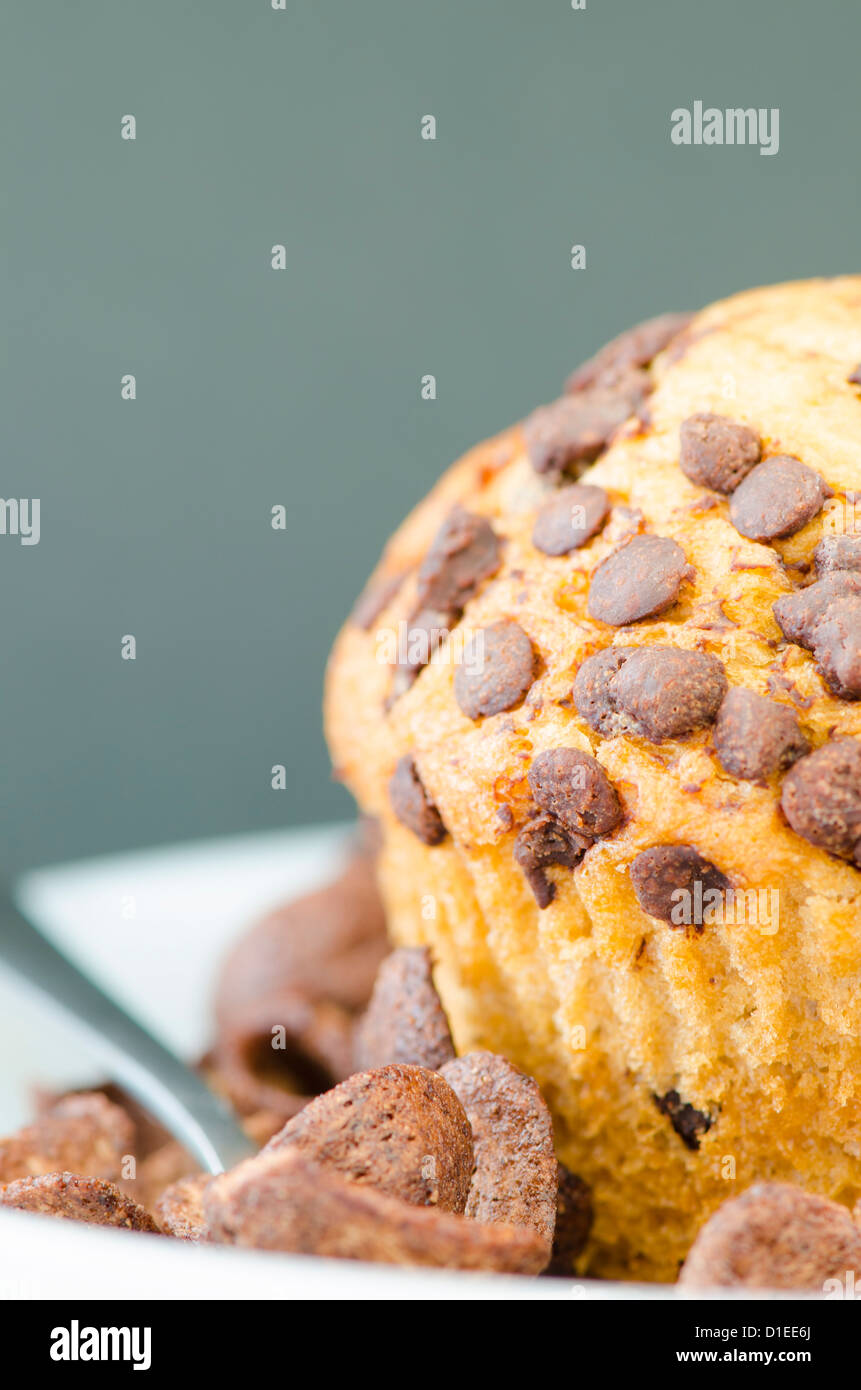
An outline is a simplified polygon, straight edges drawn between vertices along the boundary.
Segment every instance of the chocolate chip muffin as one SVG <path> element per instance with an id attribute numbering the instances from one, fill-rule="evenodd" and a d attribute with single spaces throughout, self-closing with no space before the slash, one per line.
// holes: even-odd
<path id="1" fill-rule="evenodd" d="M 573 374 L 561 398 L 463 457 L 397 531 L 334 649 L 327 680 L 326 718 L 335 769 L 382 828 L 380 875 L 395 942 L 430 947 L 457 1051 L 493 1050 L 536 1078 L 553 1111 L 558 1157 L 592 1187 L 595 1216 L 585 1267 L 596 1275 L 672 1280 L 702 1223 L 721 1201 L 759 1180 L 789 1180 L 850 1207 L 861 1193 L 861 276 L 756 289 L 690 316 L 666 315 L 619 337 Z"/>

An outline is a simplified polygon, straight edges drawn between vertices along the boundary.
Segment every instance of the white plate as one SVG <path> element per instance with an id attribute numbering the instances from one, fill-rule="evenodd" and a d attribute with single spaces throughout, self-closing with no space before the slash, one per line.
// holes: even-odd
<path id="1" fill-rule="evenodd" d="M 227 946 L 262 911 L 327 879 L 341 861 L 348 832 L 343 826 L 235 838 L 91 861 L 37 871 L 18 884 L 18 902 L 46 933 L 167 1044 L 189 1059 L 200 1055 L 210 1041 L 210 1002 L 217 965 Z M 181 1242 L 4 1212 L 0 1214 L 0 1298 L 128 1298 L 537 1299 L 673 1297 L 673 1290 L 620 1284 L 518 1279 L 402 1269 L 186 1245 Z M 0 971 L 0 1133 L 7 1133 L 27 1117 L 34 1083 L 52 1088 L 91 1083 L 104 1078 L 77 1038 Z"/>

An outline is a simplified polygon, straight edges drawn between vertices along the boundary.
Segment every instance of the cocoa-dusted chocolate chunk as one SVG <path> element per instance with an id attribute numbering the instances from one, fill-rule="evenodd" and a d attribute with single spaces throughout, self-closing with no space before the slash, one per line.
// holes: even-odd
<path id="1" fill-rule="evenodd" d="M 534 800 L 541 809 L 552 814 L 568 833 L 594 839 L 611 833 L 622 820 L 622 809 L 615 789 L 598 761 L 589 754 L 575 748 L 560 747 L 543 752 L 536 757 L 528 773 L 528 782 Z"/>
<path id="2" fill-rule="evenodd" d="M 179 1180 L 165 1189 L 155 1204 L 155 1215 L 164 1234 L 192 1242 L 208 1241 L 208 1227 L 203 1209 L 203 1197 L 211 1178 L 208 1173 Z"/>
<path id="3" fill-rule="evenodd" d="M 660 645 L 639 647 L 611 647 L 583 661 L 573 685 L 573 699 L 578 712 L 594 730 L 606 737 L 622 735 L 642 737 L 656 743 L 686 736 L 713 721 L 727 689 L 727 682 L 722 663 L 714 655 Z"/>
<path id="4" fill-rule="evenodd" d="M 821 511 L 824 501 L 833 493 L 818 473 L 795 457 L 780 455 L 769 458 L 755 466 L 733 493 L 730 503 L 730 519 L 739 533 L 754 541 L 765 541 L 790 536 L 799 530 Z"/>
<path id="5" fill-rule="evenodd" d="M 573 372 L 566 383 L 566 392 L 578 392 L 599 382 L 611 382 L 632 369 L 645 367 L 687 327 L 693 316 L 688 313 L 672 312 L 651 318 L 623 332 L 606 344 L 602 349 Z"/>
<path id="6" fill-rule="evenodd" d="M 860 364 L 854 368 L 852 372 L 848 375 L 847 380 L 850 384 L 861 386 L 861 364 Z"/>
<path id="7" fill-rule="evenodd" d="M 296 1147 L 312 1161 L 358 1183 L 365 1183 L 417 1205 L 434 1205 L 445 1211 L 464 1212 L 475 1159 L 471 1131 L 462 1103 L 438 1073 L 418 1066 L 395 1064 L 355 1074 L 330 1091 L 314 1099 L 267 1144 L 267 1151 Z"/>
<path id="8" fill-rule="evenodd" d="M 710 413 L 700 413 L 686 419 L 680 427 L 680 466 L 684 474 L 694 483 L 724 494 L 730 494 L 759 461 L 761 454 L 761 443 L 757 434 L 747 426 L 726 417 Z"/>
<path id="9" fill-rule="evenodd" d="M 530 462 L 537 473 L 557 477 L 567 472 L 574 476 L 605 450 L 617 429 L 641 407 L 644 397 L 644 379 L 641 373 L 633 373 L 606 387 L 599 385 L 574 395 L 563 396 L 552 403 L 538 408 L 524 421 L 523 431 Z"/>
<path id="10" fill-rule="evenodd" d="M 788 766 L 809 751 L 809 743 L 799 728 L 797 716 L 787 706 L 776 703 L 748 689 L 736 687 L 729 690 L 721 705 L 715 726 L 714 739 L 716 754 L 723 768 L 734 776 L 747 780 L 760 780 Z"/>
<path id="11" fill-rule="evenodd" d="M 519 831 L 515 841 L 513 853 L 515 860 L 523 871 L 539 907 L 544 910 L 555 898 L 556 886 L 544 871 L 551 866 L 575 867 L 593 842 L 589 837 L 568 833 L 552 814 L 543 812 L 531 817 Z"/>
<path id="12" fill-rule="evenodd" d="M 255 1248 L 404 1265 L 481 1270 L 535 1275 L 546 1266 L 547 1254 L 545 1241 L 531 1227 L 483 1223 L 432 1207 L 418 1207 L 364 1184 L 356 1183 L 316 1163 L 298 1150 L 266 1151 L 211 1181 L 204 1198 L 204 1211 L 213 1241 Z"/>
<path id="13" fill-rule="evenodd" d="M 497 571 L 501 558 L 501 544 L 489 521 L 457 504 L 453 508 L 439 529 L 418 571 L 416 608 L 442 613 L 454 612 L 459 614 L 482 582 Z"/>
<path id="14" fill-rule="evenodd" d="M 829 614 L 832 609 L 849 597 L 861 597 L 861 575 L 847 570 L 837 570 L 825 574 L 822 578 L 807 587 L 781 597 L 773 606 L 774 616 L 784 635 L 789 640 L 812 651 L 816 643 L 816 628 Z"/>
<path id="15" fill-rule="evenodd" d="M 689 845 L 660 845 L 637 854 L 630 867 L 630 877 L 638 903 L 647 914 L 678 927 L 691 925 L 700 930 L 703 926 L 709 908 L 715 904 L 716 895 L 722 895 L 730 886 L 727 878 L 714 864 Z"/>
<path id="16" fill-rule="evenodd" d="M 792 829 L 812 844 L 850 861 L 861 869 L 861 742 L 851 738 L 839 738 L 831 741 L 798 761 L 783 780 L 780 804 Z"/>
<path id="17" fill-rule="evenodd" d="M 591 1230 L 594 1212 L 591 1189 L 586 1182 L 560 1162 L 557 1172 L 557 1211 L 552 1256 L 547 1272 L 551 1274 L 570 1277 L 573 1271 L 573 1262 L 580 1255 L 586 1244 Z"/>
<path id="18" fill-rule="evenodd" d="M 646 534 L 635 536 L 601 562 L 592 576 L 587 605 L 590 616 L 594 619 L 615 626 L 624 626 L 662 613 L 677 601 L 681 585 L 684 581 L 693 579 L 695 572 L 681 547 L 671 538 Z"/>
<path id="19" fill-rule="evenodd" d="M 73 1174 L 69 1172 L 51 1172 L 39 1176 L 17 1179 L 0 1188 L 0 1205 L 18 1210 L 96 1225 L 116 1227 L 158 1234 L 160 1229 L 150 1215 L 132 1199 L 126 1196 L 112 1183 L 98 1178 Z"/>
<path id="20" fill-rule="evenodd" d="M 536 519 L 532 535 L 532 543 L 542 553 L 552 556 L 562 556 L 586 544 L 602 527 L 610 511 L 610 499 L 603 488 L 587 484 L 572 484 L 563 488 L 543 504 Z"/>
<path id="21" fill-rule="evenodd" d="M 366 1071 L 393 1063 L 413 1064 L 436 1071 L 456 1055 L 447 1019 L 433 983 L 430 950 L 424 947 L 404 947 L 393 952 L 381 965 L 368 1009 L 358 1026 L 355 1044 L 355 1070 Z"/>
<path id="22" fill-rule="evenodd" d="M 420 778 L 413 759 L 407 754 L 399 759 L 389 785 L 389 795 L 392 809 L 397 819 L 409 829 L 424 843 L 430 846 L 437 845 L 445 838 L 446 830 L 438 811 L 428 796 Z"/>
<path id="23" fill-rule="evenodd" d="M 357 600 L 350 615 L 351 621 L 354 625 L 364 630 L 368 630 L 393 599 L 400 588 L 405 576 L 403 571 L 391 574 L 373 575 L 368 582 Z"/>
<path id="24" fill-rule="evenodd" d="M 466 716 L 474 720 L 512 709 L 522 701 L 533 682 L 535 667 L 535 653 L 529 638 L 517 622 L 502 619 L 475 634 L 468 644 L 454 677 L 454 693 L 458 706 Z"/>
<path id="25" fill-rule="evenodd" d="M 699 1231 L 680 1273 L 679 1284 L 694 1287 L 744 1287 L 824 1293 L 827 1280 L 835 1280 L 837 1290 L 844 1291 L 847 1271 L 861 1267 L 861 1230 L 856 1226 L 847 1207 L 790 1183 L 757 1183 L 738 1196 L 725 1201 Z"/>
<path id="26" fill-rule="evenodd" d="M 134 1153 L 135 1133 L 132 1121 L 123 1109 L 98 1092 L 71 1094 L 58 1100 L 32 1123 L 0 1142 L 0 1183 L 63 1171 L 74 1172 L 83 1178 L 90 1177 L 115 1180 L 121 1176 L 123 1157 Z"/>
<path id="27" fill-rule="evenodd" d="M 550 1112 L 536 1082 L 499 1055 L 480 1050 L 446 1063 L 441 1073 L 462 1102 L 472 1129 L 475 1161 L 465 1216 L 479 1222 L 524 1225 L 534 1228 L 546 1243 L 549 1260 L 555 1227 L 557 1196 L 557 1165 Z"/>
<path id="28" fill-rule="evenodd" d="M 861 574 L 861 535 L 847 534 L 828 535 L 818 543 L 814 552 L 814 561 L 818 577 L 823 577 L 835 571 L 847 571 Z"/>
<path id="29" fill-rule="evenodd" d="M 673 1128 L 688 1149 L 695 1151 L 699 1150 L 701 1137 L 712 1127 L 713 1120 L 710 1116 L 698 1110 L 689 1103 L 683 1102 L 677 1090 L 671 1090 L 662 1096 L 654 1095 L 653 1098 L 659 1111 L 669 1119 Z"/>
<path id="30" fill-rule="evenodd" d="M 849 569 L 833 569 L 809 587 L 783 597 L 774 604 L 774 616 L 786 638 L 813 652 L 826 682 L 832 692 L 846 699 L 861 699 L 861 574 Z"/>

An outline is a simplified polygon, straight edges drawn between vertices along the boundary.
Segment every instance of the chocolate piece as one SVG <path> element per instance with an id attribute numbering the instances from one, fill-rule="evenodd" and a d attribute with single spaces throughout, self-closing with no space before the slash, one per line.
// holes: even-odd
<path id="1" fill-rule="evenodd" d="M 544 812 L 534 816 L 523 825 L 516 838 L 513 852 L 514 858 L 523 871 L 540 909 L 546 908 L 555 899 L 556 885 L 548 879 L 544 870 L 552 864 L 572 868 L 579 863 L 592 841 L 589 837 L 566 832 L 553 815 Z"/>
<path id="2" fill-rule="evenodd" d="M 730 502 L 730 519 L 739 533 L 756 542 L 786 537 L 798 531 L 821 511 L 825 499 L 833 494 L 819 474 L 795 457 L 779 455 L 772 457 L 757 465 L 737 487 Z"/>
<path id="3" fill-rule="evenodd" d="M 808 741 L 800 731 L 796 715 L 789 709 L 747 689 L 737 687 L 729 690 L 720 707 L 715 728 L 714 739 L 717 757 L 725 770 L 742 779 L 759 780 L 789 765 L 810 750 Z"/>
<path id="4" fill-rule="evenodd" d="M 774 616 L 787 639 L 813 651 L 825 680 L 832 692 L 846 699 L 861 699 L 861 574 L 848 569 L 833 569 L 812 585 L 778 600 L 774 606 Z"/>
<path id="5" fill-rule="evenodd" d="M 573 696 L 576 709 L 592 728 L 606 737 L 624 735 L 642 737 L 656 743 L 683 737 L 712 722 L 728 687 L 722 664 L 714 655 L 659 645 L 641 647 L 611 647 L 583 661 L 574 683 Z"/>
<path id="6" fill-rule="evenodd" d="M 372 575 L 353 607 L 350 617 L 351 623 L 364 630 L 369 630 L 380 615 L 393 599 L 400 588 L 405 576 L 403 571 L 388 575 Z"/>
<path id="7" fill-rule="evenodd" d="M 567 472 L 574 476 L 605 450 L 616 430 L 640 408 L 645 394 L 645 381 L 641 373 L 632 373 L 610 386 L 597 386 L 574 395 L 567 395 L 532 412 L 523 423 L 523 431 L 530 462 L 537 473 L 557 477 Z"/>
<path id="8" fill-rule="evenodd" d="M 554 815 L 568 834 L 587 837 L 592 840 L 612 832 L 622 819 L 622 810 L 616 791 L 604 770 L 595 758 L 579 749 L 562 747 L 546 751 L 536 756 L 528 775 L 529 787 L 538 806 Z"/>
<path id="9" fill-rule="evenodd" d="M 472 1130 L 475 1162 L 465 1213 L 468 1218 L 481 1222 L 532 1226 L 546 1243 L 549 1260 L 555 1227 L 557 1195 L 557 1161 L 555 1157 L 552 1118 L 536 1081 L 511 1065 L 504 1057 L 484 1051 L 476 1051 L 445 1064 L 441 1073 L 462 1102 Z"/>
<path id="10" fill-rule="evenodd" d="M 0 1142 L 0 1182 L 5 1183 L 46 1174 L 73 1170 L 82 1177 L 104 1178 L 114 1180 L 121 1176 L 123 1158 L 134 1153 L 134 1125 L 124 1111 L 98 1092 L 69 1094 L 56 1102 L 33 1123 Z"/>
<path id="11" fill-rule="evenodd" d="M 206 1241 L 209 1237 L 208 1227 L 203 1208 L 203 1196 L 211 1180 L 210 1174 L 202 1174 L 178 1181 L 166 1188 L 155 1204 L 155 1213 L 162 1231 L 167 1235 L 192 1242 Z"/>
<path id="12" fill-rule="evenodd" d="M 491 625 L 471 640 L 464 654 L 463 662 L 457 668 L 454 678 L 454 693 L 459 707 L 466 716 L 474 720 L 484 716 L 491 716 L 514 707 L 523 700 L 534 679 L 535 655 L 531 642 L 518 623 L 508 620 L 502 620 Z"/>
<path id="13" fill-rule="evenodd" d="M 387 703 L 387 709 L 412 686 L 423 667 L 429 663 L 437 650 L 445 643 L 452 629 L 459 620 L 459 614 L 456 610 L 445 611 L 428 608 L 418 608 L 409 620 L 403 645 L 403 654 L 396 664 Z"/>
<path id="14" fill-rule="evenodd" d="M 861 869 L 861 742 L 851 738 L 839 738 L 828 743 L 798 761 L 783 780 L 781 806 L 792 829 L 812 844 L 850 861 Z"/>
<path id="15" fill-rule="evenodd" d="M 695 571 L 688 563 L 683 550 L 671 538 L 645 534 L 635 536 L 599 564 L 592 577 L 587 606 L 590 617 L 614 626 L 627 625 L 663 612 L 677 601 L 682 581 L 694 579 Z"/>
<path id="16" fill-rule="evenodd" d="M 697 1110 L 690 1104 L 682 1101 L 677 1090 L 672 1090 L 660 1097 L 654 1094 L 653 1098 L 659 1111 L 669 1119 L 673 1128 L 688 1149 L 696 1152 L 700 1147 L 700 1139 L 711 1127 L 714 1121 L 711 1117 Z"/>
<path id="17" fill-rule="evenodd" d="M 687 313 L 667 313 L 647 320 L 623 332 L 609 342 L 596 354 L 573 372 L 566 383 L 566 392 L 578 392 L 599 382 L 611 382 L 631 369 L 645 367 L 687 327 L 694 315 Z"/>
<path id="18" fill-rule="evenodd" d="M 861 386 L 861 363 L 847 376 L 847 381 L 851 384 Z"/>
<path id="19" fill-rule="evenodd" d="M 159 1228 L 147 1212 L 110 1182 L 94 1177 L 73 1174 L 69 1172 L 51 1172 L 34 1177 L 20 1178 L 0 1188 L 0 1206 L 96 1225 L 116 1227 L 159 1234 Z"/>
<path id="20" fill-rule="evenodd" d="M 739 1196 L 725 1201 L 700 1230 L 680 1272 L 679 1283 L 686 1286 L 763 1288 L 822 1293 L 826 1280 L 833 1279 L 842 1292 L 848 1271 L 861 1268 L 861 1235 L 846 1207 L 789 1183 L 757 1183 Z"/>
<path id="21" fill-rule="evenodd" d="M 610 500 L 605 489 L 587 484 L 572 484 L 563 488 L 543 504 L 536 519 L 532 535 L 532 544 L 543 553 L 552 556 L 562 556 L 584 545 L 602 528 L 610 509 Z"/>
<path id="22" fill-rule="evenodd" d="M 706 895 L 723 894 L 729 887 L 729 881 L 718 868 L 689 845 L 660 845 L 639 853 L 630 865 L 630 877 L 638 903 L 644 912 L 675 927 L 692 925 L 698 929 L 702 929 L 705 913 L 713 902 L 705 902 Z"/>
<path id="23" fill-rule="evenodd" d="M 759 461 L 761 454 L 760 439 L 753 430 L 726 417 L 710 413 L 701 413 L 690 417 L 683 422 L 680 429 L 680 466 L 683 472 L 692 482 L 724 494 L 730 494 Z"/>
<path id="24" fill-rule="evenodd" d="M 573 1262 L 581 1253 L 586 1244 L 593 1223 L 593 1204 L 591 1190 L 583 1180 L 560 1163 L 557 1176 L 558 1190 L 556 1220 L 552 1256 L 547 1272 L 556 1275 L 571 1277 L 573 1270 Z"/>
<path id="25" fill-rule="evenodd" d="M 469 512 L 458 503 L 451 511 L 437 533 L 418 571 L 416 610 L 428 609 L 438 613 L 460 612 L 482 582 L 498 569 L 501 557 L 500 541 L 486 518 Z"/>
<path id="26" fill-rule="evenodd" d="M 861 536 L 850 534 L 827 535 L 817 545 L 813 556 L 817 574 L 820 578 L 836 571 L 849 571 L 861 574 Z"/>
<path id="27" fill-rule="evenodd" d="M 389 795 L 392 809 L 397 819 L 409 829 L 425 844 L 431 846 L 438 844 L 445 838 L 447 832 L 438 811 L 426 793 L 413 760 L 408 754 L 399 759 L 389 785 Z"/>
<path id="28" fill-rule="evenodd" d="M 827 574 L 822 578 L 805 588 L 784 596 L 775 602 L 773 610 L 776 621 L 787 639 L 811 650 L 816 646 L 816 626 L 830 615 L 830 610 L 836 605 L 851 597 L 861 597 L 861 575 L 847 570 L 838 570 Z"/>
<path id="29" fill-rule="evenodd" d="M 471 1130 L 461 1102 L 439 1074 L 421 1067 L 395 1064 L 351 1076 L 337 1087 L 313 1100 L 268 1143 L 266 1152 L 296 1147 L 310 1160 L 357 1183 L 365 1183 L 414 1204 L 436 1206 L 445 1211 L 464 1212 L 474 1160 Z"/>
<path id="30" fill-rule="evenodd" d="M 355 1070 L 366 1071 L 393 1063 L 407 1063 L 437 1070 L 456 1055 L 448 1021 L 433 983 L 430 950 L 422 946 L 395 950 L 381 965 L 368 1009 L 358 1027 L 355 1045 Z"/>
<path id="31" fill-rule="evenodd" d="M 545 1243 L 537 1233 L 525 1226 L 487 1225 L 431 1207 L 417 1207 L 368 1186 L 350 1181 L 314 1163 L 296 1149 L 279 1152 L 266 1151 L 213 1180 L 204 1197 L 204 1210 L 214 1241 L 242 1246 L 396 1264 L 538 1274 L 548 1260 Z"/>

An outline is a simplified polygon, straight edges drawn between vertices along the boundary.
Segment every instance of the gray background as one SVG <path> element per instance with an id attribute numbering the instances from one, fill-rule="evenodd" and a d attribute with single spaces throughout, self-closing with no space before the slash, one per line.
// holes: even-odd
<path id="1" fill-rule="evenodd" d="M 858 269 L 858 85 L 861 9 L 847 0 L 593 1 L 579 14 L 562 0 L 294 0 L 279 14 L 264 0 L 4 0 L 0 65 L 3 315 L 2 495 L 42 498 L 42 542 L 34 548 L 0 536 L 2 771 L 2 855 L 7 869 L 123 847 L 344 815 L 349 801 L 330 781 L 319 713 L 322 670 L 331 639 L 389 532 L 459 451 L 554 395 L 568 369 L 620 328 L 663 309 L 691 307 L 757 282 Z M 669 141 L 669 112 L 698 98 L 717 106 L 781 107 L 780 154 L 767 159 L 751 148 L 675 148 Z M 422 404 L 417 383 L 425 371 L 438 375 L 439 400 Z M 268 268 L 272 243 L 288 244 L 287 272 Z M 271 764 L 287 764 L 290 790 L 270 790 Z M 120 376 L 137 374 L 138 401 L 120 401 Z M 422 114 L 438 117 L 436 144 L 419 140 Z M 587 270 L 569 269 L 571 243 L 587 245 Z M 137 116 L 137 143 L 120 141 L 122 114 Z M 138 661 L 120 661 L 122 634 L 136 634 Z M 287 505 L 288 531 L 271 531 L 270 507 Z"/>

